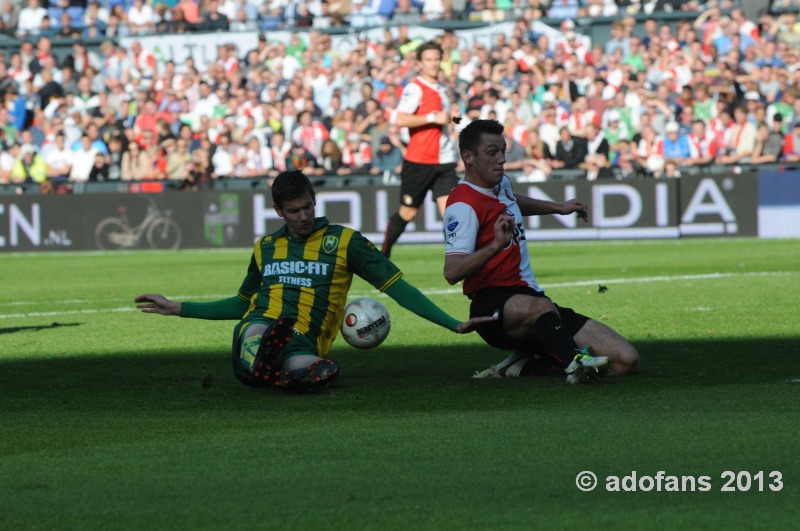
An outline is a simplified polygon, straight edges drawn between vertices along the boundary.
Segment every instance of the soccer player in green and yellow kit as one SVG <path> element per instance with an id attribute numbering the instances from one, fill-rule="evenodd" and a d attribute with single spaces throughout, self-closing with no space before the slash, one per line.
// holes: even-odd
<path id="1" fill-rule="evenodd" d="M 339 373 L 338 363 L 326 358 L 340 327 L 352 276 L 356 274 L 409 310 L 426 319 L 458 333 L 471 332 L 475 326 L 493 318 L 481 317 L 460 323 L 440 309 L 417 289 L 402 279 L 402 272 L 367 239 L 356 230 L 330 223 L 325 217 L 315 217 L 315 192 L 308 178 L 300 171 L 289 171 L 278 175 L 271 188 L 274 209 L 286 222 L 280 229 L 256 242 L 246 276 L 236 297 L 205 303 L 171 301 L 159 294 L 144 294 L 135 299 L 140 310 L 147 313 L 206 319 L 240 319 L 233 336 L 233 363 L 235 376 L 247 385 L 300 389 L 312 389 L 327 386 Z"/>

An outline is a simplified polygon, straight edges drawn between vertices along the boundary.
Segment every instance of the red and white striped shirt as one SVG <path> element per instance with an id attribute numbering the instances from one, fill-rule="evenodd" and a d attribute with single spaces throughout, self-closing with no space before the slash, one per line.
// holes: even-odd
<path id="1" fill-rule="evenodd" d="M 569 121 L 570 117 L 570 112 L 564 107 L 559 104 L 556 108 L 556 125 L 560 128 L 567 125 Z"/>
<path id="2" fill-rule="evenodd" d="M 792 133 L 794 132 L 790 132 L 784 136 L 784 145 L 782 153 L 784 156 L 793 155 L 800 155 L 800 138 Z"/>
<path id="3" fill-rule="evenodd" d="M 308 126 L 298 125 L 292 134 L 292 140 L 295 142 L 301 142 L 304 148 L 312 154 L 317 159 L 321 158 L 321 151 L 322 145 L 329 137 L 329 133 L 326 127 L 321 122 L 313 122 Z"/>
<path id="4" fill-rule="evenodd" d="M 239 70 L 239 61 L 237 57 L 233 56 L 229 56 L 224 60 L 220 58 L 216 60 L 216 64 L 221 67 L 222 67 L 225 72 L 225 74 L 229 76 L 235 73 Z"/>
<path id="5" fill-rule="evenodd" d="M 287 171 L 287 160 L 290 149 L 286 144 L 280 148 L 272 147 L 270 148 L 272 167 L 280 172 Z"/>
<path id="6" fill-rule="evenodd" d="M 444 224 L 447 255 L 469 255 L 491 244 L 494 240 L 494 223 L 501 214 L 506 213 L 514 218 L 515 226 L 510 244 L 476 273 L 463 281 L 463 293 L 471 298 L 480 289 L 492 287 L 509 287 L 514 286 L 529 287 L 542 292 L 535 279 L 531 266 L 525 234 L 524 221 L 512 189 L 511 183 L 508 177 L 504 177 L 499 185 L 492 189 L 483 189 L 465 181 L 458 184 L 450 193 L 444 215 Z"/>
<path id="7" fill-rule="evenodd" d="M 156 60 L 155 56 L 146 50 L 143 49 L 139 54 L 134 56 L 133 59 L 134 65 L 141 78 L 149 79 L 154 76 L 156 69 Z"/>
<path id="8" fill-rule="evenodd" d="M 733 124 L 732 122 L 727 128 L 719 118 L 712 118 L 709 122 L 709 130 L 714 134 L 716 141 L 718 147 L 726 148 L 729 143 L 731 128 Z"/>
<path id="9" fill-rule="evenodd" d="M 689 135 L 690 147 L 692 150 L 692 156 L 704 158 L 709 157 L 715 157 L 717 153 L 718 149 L 717 137 L 712 131 L 706 131 L 705 138 L 699 138 L 692 134 Z"/>
<path id="10" fill-rule="evenodd" d="M 564 50 L 565 57 L 568 57 L 574 53 L 580 63 L 583 64 L 591 63 L 591 55 L 590 50 L 582 41 L 576 41 L 574 46 L 565 38 L 557 42 L 556 46 Z"/>
<path id="11" fill-rule="evenodd" d="M 753 21 L 749 20 L 744 20 L 740 25 L 739 31 L 740 35 L 745 36 L 750 36 L 753 40 L 757 41 L 759 38 L 759 29 L 757 25 Z"/>
<path id="12" fill-rule="evenodd" d="M 410 137 L 405 158 L 410 162 L 422 164 L 441 164 L 454 163 L 456 159 L 453 145 L 448 134 L 448 124 L 444 125 L 430 123 L 419 127 L 409 128 Z M 419 115 L 424 116 L 432 113 L 449 110 L 450 104 L 444 85 L 439 84 L 433 85 L 425 81 L 421 77 L 417 77 L 404 88 L 397 110 L 402 113 Z"/>
<path id="13" fill-rule="evenodd" d="M 650 143 L 644 138 L 640 139 L 638 146 L 637 154 L 641 160 L 647 160 L 647 158 L 654 154 L 663 155 L 663 139 L 657 135 Z"/>
<path id="14" fill-rule="evenodd" d="M 591 109 L 583 113 L 573 113 L 569 118 L 567 122 L 567 126 L 571 133 L 575 134 L 585 128 L 587 124 L 594 123 L 598 126 L 600 125 L 600 121 L 595 111 Z"/>
<path id="15" fill-rule="evenodd" d="M 511 129 L 511 137 L 516 141 L 522 146 L 526 146 L 528 141 L 529 131 L 528 127 L 525 125 L 517 125 Z"/>
<path id="16" fill-rule="evenodd" d="M 361 142 L 356 150 L 352 149 L 350 144 L 348 143 L 342 151 L 342 162 L 347 165 L 351 169 L 357 169 L 362 167 L 367 164 L 371 164 L 373 159 L 372 150 L 370 144 L 366 142 Z"/>

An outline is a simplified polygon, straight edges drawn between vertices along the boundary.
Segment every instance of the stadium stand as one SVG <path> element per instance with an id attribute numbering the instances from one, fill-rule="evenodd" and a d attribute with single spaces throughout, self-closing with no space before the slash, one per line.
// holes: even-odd
<path id="1" fill-rule="evenodd" d="M 513 177 L 526 183 L 544 179 L 663 178 L 680 173 L 747 171 L 752 167 L 779 169 L 797 165 L 800 142 L 800 30 L 796 0 L 781 0 L 742 7 L 731 1 L 622 0 L 342 0 L 336 1 L 258 0 L 5 0 L 0 11 L 0 78 L 0 193 L 71 193 L 130 190 L 135 180 L 158 181 L 147 189 L 174 190 L 263 188 L 282 169 L 299 168 L 314 175 L 316 185 L 338 187 L 369 183 L 396 184 L 392 171 L 372 169 L 371 154 L 378 154 L 384 137 L 400 150 L 407 135 L 393 124 L 394 110 L 403 86 L 415 75 L 414 49 L 427 39 L 438 39 L 445 50 L 441 79 L 450 94 L 453 114 L 469 119 L 494 117 L 505 124 L 515 145 Z M 360 135 L 359 163 L 343 170 L 341 156 L 353 135 Z M 582 159 L 563 169 L 555 155 L 575 146 Z M 762 156 L 778 148 L 776 158 Z M 67 149 L 56 147 L 61 136 Z"/>

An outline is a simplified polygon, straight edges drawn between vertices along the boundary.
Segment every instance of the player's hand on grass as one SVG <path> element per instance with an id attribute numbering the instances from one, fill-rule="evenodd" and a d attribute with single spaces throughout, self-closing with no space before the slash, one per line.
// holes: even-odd
<path id="1" fill-rule="evenodd" d="M 562 203 L 562 210 L 561 214 L 570 214 L 576 212 L 579 218 L 585 221 L 588 221 L 588 206 L 580 200 L 576 198 L 568 200 Z"/>
<path id="2" fill-rule="evenodd" d="M 135 297 L 135 301 L 138 309 L 145 313 L 155 313 L 163 315 L 180 315 L 181 303 L 170 300 L 159 294 L 146 294 Z"/>
<path id="3" fill-rule="evenodd" d="M 460 323 L 456 328 L 456 332 L 460 334 L 464 334 L 469 333 L 475 330 L 478 325 L 486 323 L 497 320 L 500 317 L 496 316 L 485 316 L 483 317 L 475 317 L 465 322 Z"/>

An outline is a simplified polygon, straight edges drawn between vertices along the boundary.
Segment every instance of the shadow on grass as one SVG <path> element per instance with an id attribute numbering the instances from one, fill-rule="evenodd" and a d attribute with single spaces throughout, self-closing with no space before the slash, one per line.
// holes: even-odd
<path id="1" fill-rule="evenodd" d="M 59 323 L 55 322 L 50 325 L 30 326 L 9 327 L 5 328 L 0 328 L 0 335 L 28 331 L 33 331 L 52 330 L 58 328 L 80 326 L 82 323 Z"/>
<path id="2" fill-rule="evenodd" d="M 560 405 L 568 388 L 561 377 L 541 377 L 478 381 L 471 378 L 472 373 L 502 359 L 506 353 L 487 347 L 382 348 L 372 352 L 339 347 L 332 356 L 343 367 L 340 377 L 329 390 L 309 396 L 290 395 L 268 389 L 254 389 L 241 385 L 232 374 L 230 359 L 226 353 L 177 351 L 173 354 L 135 354 L 0 361 L 0 384 L 4 397 L 0 410 L 19 412 L 52 408 L 97 411 L 141 409 L 205 410 L 252 411 L 252 407 L 285 408 L 288 399 L 294 408 L 318 408 L 322 402 L 335 408 L 384 411 L 455 410 L 483 410 L 531 403 Z M 788 375 L 785 368 L 793 366 L 797 338 L 756 338 L 731 340 L 685 341 L 637 341 L 642 358 L 640 375 L 633 377 L 609 378 L 587 393 L 579 389 L 577 396 L 607 397 L 609 401 L 690 394 L 700 389 L 734 385 L 753 386 L 785 383 L 800 377 L 800 370 Z"/>

